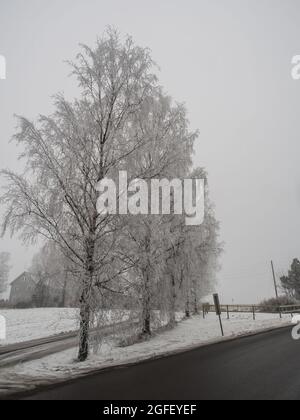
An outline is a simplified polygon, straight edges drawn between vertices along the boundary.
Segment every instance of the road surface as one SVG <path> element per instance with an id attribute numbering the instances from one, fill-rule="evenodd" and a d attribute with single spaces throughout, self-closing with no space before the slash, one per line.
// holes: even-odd
<path id="1" fill-rule="evenodd" d="M 268 333 L 202 348 L 167 358 L 140 364 L 132 367 L 114 370 L 96 374 L 67 383 L 43 390 L 23 399 L 42 400 L 261 400 L 277 400 L 300 399 L 300 341 L 293 341 L 291 337 L 291 328 L 287 328 Z"/>

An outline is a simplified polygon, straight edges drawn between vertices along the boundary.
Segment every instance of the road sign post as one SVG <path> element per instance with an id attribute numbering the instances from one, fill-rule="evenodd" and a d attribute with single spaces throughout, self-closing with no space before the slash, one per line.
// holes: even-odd
<path id="1" fill-rule="evenodd" d="M 215 310 L 216 310 L 216 314 L 219 318 L 220 326 L 222 335 L 224 338 L 224 331 L 222 321 L 222 317 L 221 319 L 222 314 L 220 302 L 219 296 L 218 294 L 214 294 L 213 296 L 214 300 Z"/>

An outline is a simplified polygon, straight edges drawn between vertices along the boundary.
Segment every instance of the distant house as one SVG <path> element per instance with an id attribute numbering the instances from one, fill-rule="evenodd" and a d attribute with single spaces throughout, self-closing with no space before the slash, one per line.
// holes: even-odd
<path id="1" fill-rule="evenodd" d="M 38 308 L 67 306 L 65 307 L 76 307 L 79 301 L 80 289 L 76 281 L 72 281 L 72 279 L 64 277 L 60 278 L 53 277 L 49 278 L 32 274 L 28 272 L 24 272 L 11 283 L 11 288 L 10 292 L 9 305 L 13 307 L 34 307 Z"/>
<path id="2" fill-rule="evenodd" d="M 24 272 L 11 283 L 10 299 L 10 303 L 13 307 L 19 304 L 27 304 L 32 302 L 33 298 L 36 288 L 37 283 L 36 282 L 29 272 Z"/>

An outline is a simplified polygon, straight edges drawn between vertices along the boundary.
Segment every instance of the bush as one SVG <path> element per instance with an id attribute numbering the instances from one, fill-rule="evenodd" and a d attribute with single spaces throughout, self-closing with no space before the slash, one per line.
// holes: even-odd
<path id="1" fill-rule="evenodd" d="M 9 309 L 10 307 L 9 301 L 4 300 L 0 300 L 0 309 Z"/>
<path id="2" fill-rule="evenodd" d="M 36 306 L 32 303 L 34 302 L 20 302 L 15 305 L 14 304 L 14 309 L 30 309 L 35 307 Z"/>
<path id="3" fill-rule="evenodd" d="M 298 302 L 286 296 L 280 296 L 278 299 L 274 298 L 268 300 L 264 300 L 264 301 L 260 303 L 260 306 L 261 312 L 279 312 L 279 307 L 281 306 L 294 305 Z"/>

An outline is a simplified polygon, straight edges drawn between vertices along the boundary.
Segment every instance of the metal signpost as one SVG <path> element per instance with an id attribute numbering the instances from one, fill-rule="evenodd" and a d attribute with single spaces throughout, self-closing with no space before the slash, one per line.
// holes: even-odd
<path id="1" fill-rule="evenodd" d="M 222 317 L 221 319 L 222 314 L 220 302 L 219 295 L 217 294 L 213 294 L 214 302 L 216 313 L 219 318 L 220 326 L 222 335 L 224 338 L 224 331 L 222 321 Z"/>

